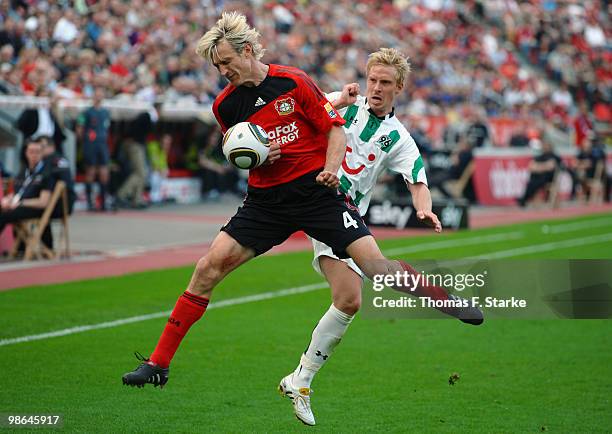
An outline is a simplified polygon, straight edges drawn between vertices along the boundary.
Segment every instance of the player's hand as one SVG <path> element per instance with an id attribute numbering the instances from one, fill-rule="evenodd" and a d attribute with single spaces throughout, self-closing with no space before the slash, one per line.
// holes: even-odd
<path id="1" fill-rule="evenodd" d="M 14 209 L 19 206 L 19 201 L 15 198 L 14 194 L 10 194 L 0 199 L 0 209 L 10 210 Z"/>
<path id="2" fill-rule="evenodd" d="M 280 144 L 273 140 L 271 140 L 270 143 L 268 156 L 264 164 L 266 165 L 270 165 L 272 164 L 281 157 L 281 149 Z"/>
<path id="3" fill-rule="evenodd" d="M 336 174 L 329 171 L 324 170 L 317 175 L 316 180 L 317 183 L 325 186 L 331 188 L 338 188 L 340 184 L 340 180 Z"/>
<path id="4" fill-rule="evenodd" d="M 442 229 L 442 226 L 436 214 L 431 211 L 426 211 L 418 210 L 417 213 L 417 219 L 422 222 L 433 228 L 436 233 L 441 233 Z"/>
<path id="5" fill-rule="evenodd" d="M 349 83 L 344 86 L 340 96 L 335 100 L 333 104 L 336 109 L 340 109 L 346 107 L 355 103 L 360 92 L 360 88 L 358 83 Z"/>

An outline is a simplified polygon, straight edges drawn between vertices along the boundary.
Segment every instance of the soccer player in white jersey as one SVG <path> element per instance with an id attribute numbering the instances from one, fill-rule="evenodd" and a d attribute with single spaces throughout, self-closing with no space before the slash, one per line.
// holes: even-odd
<path id="1" fill-rule="evenodd" d="M 408 61 L 400 52 L 391 48 L 383 48 L 369 56 L 366 68 L 367 89 L 365 97 L 359 95 L 359 84 L 353 83 L 345 86 L 342 91 L 326 95 L 347 122 L 344 126 L 347 139 L 346 157 L 338 174 L 341 183 L 340 190 L 346 194 L 362 216 L 366 213 L 378 175 L 385 169 L 401 174 L 406 182 L 412 196 L 418 219 L 429 225 L 438 233 L 442 230 L 440 221 L 432 211 L 432 203 L 421 156 L 413 139 L 394 114 L 394 100 L 403 90 L 410 68 Z M 314 253 L 313 267 L 330 283 L 333 303 L 320 320 L 313 331 L 311 340 L 295 371 L 281 380 L 279 391 L 292 400 L 295 414 L 299 420 L 308 425 L 315 425 L 315 419 L 310 406 L 310 385 L 315 375 L 327 360 L 341 339 L 361 304 L 361 291 L 364 275 L 352 259 L 340 259 L 334 255 L 331 248 L 313 239 Z M 441 287 L 420 288 L 422 295 L 445 298 L 450 297 Z M 475 324 L 483 322 L 481 318 L 474 321 L 463 321 Z M 410 267 L 403 262 L 402 267 Z"/>

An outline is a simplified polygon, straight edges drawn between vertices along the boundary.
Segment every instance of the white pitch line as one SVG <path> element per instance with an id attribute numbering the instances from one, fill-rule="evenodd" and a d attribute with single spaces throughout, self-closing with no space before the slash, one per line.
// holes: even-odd
<path id="1" fill-rule="evenodd" d="M 595 219 L 587 221 L 564 224 L 552 225 L 542 225 L 542 232 L 546 234 L 555 234 L 576 231 L 598 227 L 612 226 L 612 218 L 605 218 L 603 219 Z"/>
<path id="2" fill-rule="evenodd" d="M 108 328 L 164 317 L 170 315 L 171 311 L 165 311 L 132 317 L 96 324 L 80 326 L 40 334 L 0 340 L 0 347 L 8 345 L 70 335 L 87 331 Z M 505 234 L 497 234 L 466 240 L 450 240 L 426 243 L 404 248 L 389 249 L 383 253 L 388 256 L 427 250 L 432 250 L 472 244 L 482 244 L 519 238 L 523 237 L 523 232 L 512 232 Z M 208 309 L 224 307 L 285 296 L 311 291 L 327 287 L 327 283 L 322 282 L 317 284 L 269 292 L 211 303 Z"/>
<path id="3" fill-rule="evenodd" d="M 70 335 L 89 331 L 115 327 L 128 324 L 169 316 L 172 311 L 164 311 L 154 313 L 126 318 L 102 323 L 74 327 L 41 334 L 5 339 L 0 340 L 0 346 L 10 345 L 14 344 Z M 322 282 L 314 284 L 257 294 L 219 301 L 220 302 L 211 303 L 207 310 L 249 303 L 258 301 L 271 299 L 298 294 L 310 292 L 328 287 L 328 282 Z"/>
<path id="4" fill-rule="evenodd" d="M 441 249 L 471 245 L 476 245 L 519 239 L 525 237 L 524 233 L 520 231 L 512 232 L 482 236 L 477 238 L 457 239 L 446 240 L 434 242 L 419 244 L 413 246 L 388 249 L 383 252 L 386 256 L 393 256 L 402 254 Z"/>
<path id="5" fill-rule="evenodd" d="M 543 252 L 558 249 L 594 244 L 600 244 L 606 242 L 612 242 L 612 234 L 607 234 L 603 235 L 598 235 L 580 238 L 574 238 L 566 240 L 535 245 L 516 248 L 494 252 L 468 258 L 466 259 L 498 259 L 505 258 L 527 254 Z"/>
<path id="6" fill-rule="evenodd" d="M 64 336 L 87 331 L 108 328 L 168 316 L 172 311 L 165 311 L 143 315 L 96 324 L 81 326 L 40 334 L 0 340 L 0 346 Z M 459 261 L 465 261 L 471 259 L 497 259 L 538 252 L 548 251 L 558 248 L 563 248 L 612 241 L 612 234 L 602 235 L 567 240 L 492 252 L 487 254 L 466 259 Z M 225 300 L 211 304 L 208 309 L 219 308 L 281 297 L 314 291 L 328 287 L 326 282 L 314 284 L 258 294 Z M 429 244 L 438 244 L 439 249 L 442 242 Z M 521 234 L 519 231 L 513 234 Z M 459 241 L 469 241 L 467 240 L 455 240 Z"/>

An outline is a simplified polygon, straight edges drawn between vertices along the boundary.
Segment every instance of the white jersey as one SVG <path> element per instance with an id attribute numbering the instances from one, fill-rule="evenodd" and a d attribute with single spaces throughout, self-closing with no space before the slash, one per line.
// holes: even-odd
<path id="1" fill-rule="evenodd" d="M 338 111 L 347 122 L 344 126 L 347 139 L 347 148 L 346 155 L 338 174 L 341 183 L 340 190 L 350 196 L 362 216 L 366 213 L 377 178 L 385 168 L 402 175 L 405 180 L 412 184 L 419 182 L 427 184 L 423 161 L 415 142 L 407 130 L 392 112 L 383 119 L 376 116 L 370 110 L 365 97 L 359 95 L 355 104 Z M 328 94 L 328 99 L 333 102 L 339 95 L 339 93 Z"/>
<path id="2" fill-rule="evenodd" d="M 338 175 L 340 179 L 340 190 L 350 196 L 362 216 L 366 213 L 378 176 L 385 169 L 401 174 L 406 181 L 412 184 L 419 182 L 427 184 L 423 162 L 415 142 L 406 129 L 392 112 L 383 119 L 376 116 L 370 110 L 365 97 L 359 95 L 355 104 L 338 111 L 346 121 L 344 127 L 347 138 L 347 151 Z M 328 256 L 337 260 L 338 258 L 327 245 L 313 239 L 314 256 L 313 265 L 316 271 L 322 274 L 319 263 L 319 256 Z M 363 274 L 351 258 L 342 260 L 363 278 Z M 340 91 L 326 95 L 331 103 L 339 97 Z"/>

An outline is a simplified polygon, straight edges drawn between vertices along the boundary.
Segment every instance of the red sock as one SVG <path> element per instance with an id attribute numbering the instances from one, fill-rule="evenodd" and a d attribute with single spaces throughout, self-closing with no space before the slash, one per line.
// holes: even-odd
<path id="1" fill-rule="evenodd" d="M 188 331 L 192 324 L 199 320 L 205 311 L 210 300 L 185 291 L 179 298 L 170 316 L 163 332 L 153 353 L 150 357 L 150 360 L 163 368 L 167 368 L 182 340 Z"/>
<path id="2" fill-rule="evenodd" d="M 418 286 L 409 290 L 401 291 L 410 293 L 415 296 L 420 297 L 428 297 L 435 300 L 448 300 L 448 292 L 444 288 L 433 285 L 429 285 L 419 284 Z M 403 261 L 398 261 L 404 270 L 411 274 L 418 275 L 419 273 L 413 268 L 408 264 Z M 419 280 L 420 283 L 424 280 Z M 401 290 L 400 287 L 396 289 Z"/>

